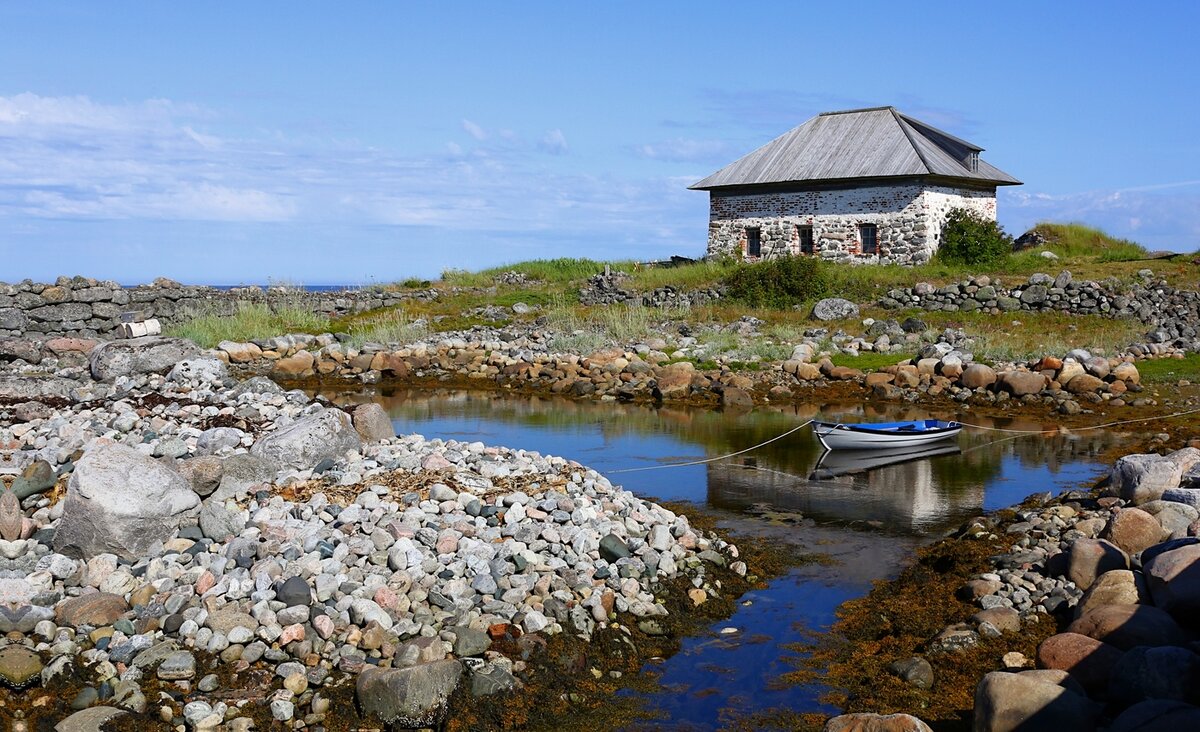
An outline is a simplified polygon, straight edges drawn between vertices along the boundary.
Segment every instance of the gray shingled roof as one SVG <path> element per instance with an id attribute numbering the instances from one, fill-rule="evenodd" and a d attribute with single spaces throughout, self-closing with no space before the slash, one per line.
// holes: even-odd
<path id="1" fill-rule="evenodd" d="M 900 113 L 893 106 L 821 114 L 689 187 L 702 190 L 734 186 L 828 181 L 863 178 L 934 176 L 994 185 L 1019 185 L 1020 181 L 980 159 L 974 171 L 966 162 L 971 153 L 978 153 L 982 148 Z"/>

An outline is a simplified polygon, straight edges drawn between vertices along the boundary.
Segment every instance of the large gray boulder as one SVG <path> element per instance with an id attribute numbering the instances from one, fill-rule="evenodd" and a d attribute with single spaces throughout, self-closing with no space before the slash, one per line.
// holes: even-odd
<path id="1" fill-rule="evenodd" d="M 1166 490 L 1178 487 L 1182 478 L 1183 471 L 1179 462 L 1159 455 L 1150 453 L 1126 455 L 1117 460 L 1111 471 L 1111 486 L 1121 499 L 1138 504 L 1160 499 Z"/>
<path id="2" fill-rule="evenodd" d="M 175 533 L 184 517 L 195 512 L 200 500 L 184 477 L 163 464 L 129 447 L 111 442 L 97 440 L 84 454 L 76 464 L 69 481 L 61 519 L 54 538 L 55 549 L 60 553 L 88 558 L 103 553 L 111 553 L 129 561 L 144 556 L 155 543 L 166 541 Z"/>
<path id="3" fill-rule="evenodd" d="M 859 308 L 854 302 L 841 298 L 827 298 L 819 301 L 813 306 L 812 317 L 817 320 L 826 321 L 840 320 L 859 317 Z"/>
<path id="4" fill-rule="evenodd" d="M 410 667 L 397 669 L 368 667 L 358 676 L 355 693 L 365 717 L 376 717 L 385 723 L 407 728 L 431 727 L 440 723 L 445 713 L 448 700 L 457 687 L 462 673 L 462 664 L 456 660 L 442 660 Z"/>
<path id="5" fill-rule="evenodd" d="M 199 355 L 199 348 L 189 340 L 151 336 L 135 339 L 112 341 L 100 344 L 90 354 L 89 365 L 93 378 L 100 381 L 111 381 L 122 376 L 151 373 L 165 373 L 180 362 Z"/>
<path id="6" fill-rule="evenodd" d="M 363 443 L 352 422 L 350 416 L 340 409 L 323 409 L 259 440 L 251 449 L 251 454 L 265 459 L 279 468 L 308 469 L 327 458 L 337 458 L 349 450 L 359 450 Z"/>

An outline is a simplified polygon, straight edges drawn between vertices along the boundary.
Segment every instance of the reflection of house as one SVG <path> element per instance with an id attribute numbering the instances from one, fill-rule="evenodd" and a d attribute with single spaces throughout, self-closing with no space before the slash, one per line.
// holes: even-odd
<path id="1" fill-rule="evenodd" d="M 968 514 L 980 512 L 984 502 L 984 484 L 951 488 L 938 484 L 932 460 L 925 459 L 878 468 L 863 474 L 847 475 L 816 481 L 770 469 L 736 463 L 713 463 L 708 465 L 708 501 L 722 508 L 743 509 L 753 504 L 767 504 L 777 510 L 798 512 L 817 520 L 843 522 L 879 522 L 888 530 L 924 533 L 939 527 L 947 528 L 957 524 Z"/>
<path id="2" fill-rule="evenodd" d="M 752 260 L 788 255 L 814 255 L 844 261 L 923 263 L 937 250 L 946 215 L 954 208 L 968 209 L 994 221 L 996 217 L 996 188 L 1001 185 L 1020 185 L 1018 180 L 978 158 L 981 148 L 898 112 L 890 106 L 820 114 L 690 187 L 710 191 L 710 217 L 707 256 L 714 257 L 729 255 Z"/>

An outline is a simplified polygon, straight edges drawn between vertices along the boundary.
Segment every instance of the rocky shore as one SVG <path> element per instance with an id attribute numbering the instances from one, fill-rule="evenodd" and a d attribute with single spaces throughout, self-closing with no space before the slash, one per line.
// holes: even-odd
<path id="1" fill-rule="evenodd" d="M 970 554 L 973 544 L 1002 548 L 988 559 L 989 570 L 972 575 L 956 590 L 956 599 L 970 608 L 962 622 L 951 624 L 925 639 L 917 655 L 887 659 L 891 679 L 880 684 L 911 688 L 909 704 L 883 704 L 891 714 L 859 713 L 830 721 L 825 730 L 856 729 L 925 730 L 920 699 L 951 693 L 937 672 L 983 664 L 971 704 L 974 731 L 1055 730 L 1162 731 L 1200 728 L 1200 656 L 1196 655 L 1200 626 L 1200 449 L 1188 447 L 1166 454 L 1136 454 L 1122 457 L 1095 492 L 1071 491 L 1052 499 L 1048 493 L 1031 496 L 1020 508 L 973 520 L 941 548 L 941 554 Z M 890 591 L 886 584 L 875 591 L 882 596 Z M 1030 637 L 1041 639 L 1035 647 L 1027 644 Z"/>
<path id="2" fill-rule="evenodd" d="M 686 586 L 685 606 L 697 606 L 725 592 L 720 577 L 747 574 L 736 547 L 690 525 L 686 517 L 638 498 L 585 467 L 563 459 L 498 446 L 395 436 L 386 414 L 375 404 L 344 411 L 257 377 L 238 382 L 224 363 L 183 340 L 145 339 L 105 343 L 61 339 L 38 345 L 41 357 L 13 361 L 0 376 L 0 632 L 0 712 L 33 730 L 49 720 L 64 730 L 92 729 L 118 714 L 188 729 L 245 729 L 273 724 L 318 730 L 339 717 L 418 727 L 441 723 L 458 699 L 513 691 L 547 636 L 568 635 L 585 640 L 602 630 L 635 628 L 641 635 L 662 635 L 671 621 L 664 592 Z"/>

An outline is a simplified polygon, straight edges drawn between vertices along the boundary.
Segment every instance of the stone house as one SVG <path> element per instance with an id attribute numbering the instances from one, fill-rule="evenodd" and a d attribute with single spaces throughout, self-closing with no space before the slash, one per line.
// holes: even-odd
<path id="1" fill-rule="evenodd" d="M 839 261 L 919 264 L 928 261 L 938 248 L 942 226 L 949 211 L 965 207 L 993 220 L 996 216 L 996 188 L 1002 185 L 1017 185 L 1021 182 L 978 157 L 982 148 L 905 115 L 890 106 L 821 114 L 689 187 L 711 193 L 707 257 L 731 255 L 751 261 L 786 255 L 811 255 Z"/>

